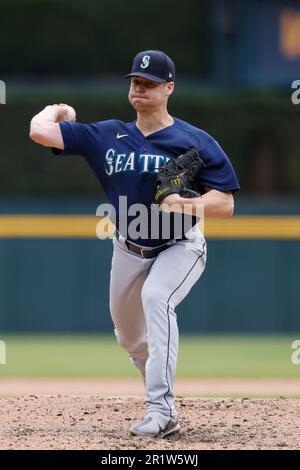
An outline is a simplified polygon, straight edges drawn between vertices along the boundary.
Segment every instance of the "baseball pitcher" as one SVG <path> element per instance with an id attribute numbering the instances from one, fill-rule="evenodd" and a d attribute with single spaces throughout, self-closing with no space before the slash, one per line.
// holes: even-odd
<path id="1" fill-rule="evenodd" d="M 69 106 L 61 104 L 48 106 L 31 120 L 30 136 L 36 143 L 52 148 L 54 153 L 62 157 L 66 155 L 81 155 L 86 159 L 115 210 L 115 220 L 116 230 L 113 245 L 110 285 L 110 310 L 118 343 L 128 352 L 132 362 L 141 372 L 146 388 L 146 413 L 144 418 L 129 429 L 134 436 L 164 437 L 179 431 L 180 426 L 173 395 L 173 383 L 175 375 L 178 351 L 178 331 L 176 315 L 176 307 L 186 296 L 204 271 L 206 260 L 206 243 L 197 223 L 200 208 L 206 217 L 232 217 L 234 206 L 233 193 L 240 188 L 230 160 L 215 139 L 204 131 L 169 114 L 167 106 L 175 84 L 175 64 L 165 53 L 157 50 L 149 50 L 138 53 L 133 61 L 131 72 L 123 78 L 130 78 L 129 101 L 136 112 L 136 120 L 127 123 L 114 119 L 86 124 L 75 121 L 75 114 Z M 120 196 L 126 196 L 129 209 L 141 203 L 148 211 L 138 236 L 128 229 L 134 218 L 131 212 L 125 215 L 120 208 Z M 163 226 L 166 219 L 169 224 L 167 232 Z M 156 207 L 159 216 L 153 220 Z"/>

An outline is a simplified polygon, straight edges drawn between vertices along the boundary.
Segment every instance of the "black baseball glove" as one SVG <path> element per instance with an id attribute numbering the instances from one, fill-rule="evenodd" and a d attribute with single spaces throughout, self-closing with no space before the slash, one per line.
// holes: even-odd
<path id="1" fill-rule="evenodd" d="M 175 158 L 170 159 L 165 165 L 159 168 L 159 172 L 157 178 L 156 188 L 154 197 L 157 204 L 161 204 L 162 200 L 167 196 L 174 193 L 178 194 L 182 197 L 189 198 L 196 197 L 200 195 L 196 190 L 198 185 L 196 179 L 201 169 L 205 165 L 196 149 L 192 148 Z"/>

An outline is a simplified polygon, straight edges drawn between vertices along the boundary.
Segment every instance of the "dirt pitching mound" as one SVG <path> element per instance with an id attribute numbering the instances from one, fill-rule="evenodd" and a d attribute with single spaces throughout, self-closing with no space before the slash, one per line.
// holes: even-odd
<path id="1" fill-rule="evenodd" d="M 277 399 L 254 399 L 250 398 L 232 399 L 176 398 L 181 426 L 180 433 L 164 439 L 143 438 L 130 435 L 128 429 L 134 422 L 140 420 L 145 413 L 144 400 L 139 397 L 120 397 L 112 398 L 101 396 L 33 395 L 29 396 L 0 397 L 0 449 L 84 449 L 135 450 L 144 449 L 148 450 L 163 449 L 167 450 L 212 449 L 300 449 L 300 402 L 295 400 Z"/>

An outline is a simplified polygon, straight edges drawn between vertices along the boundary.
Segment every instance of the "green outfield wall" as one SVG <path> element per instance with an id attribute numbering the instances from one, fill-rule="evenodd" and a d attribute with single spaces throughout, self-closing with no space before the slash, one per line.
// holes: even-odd
<path id="1" fill-rule="evenodd" d="M 108 291 L 112 245 L 111 240 L 101 241 L 96 239 L 44 238 L 38 239 L 29 238 L 21 239 L 0 238 L 0 332 L 106 332 L 112 330 L 112 323 L 110 319 Z M 208 259 L 205 273 L 187 297 L 177 309 L 179 323 L 181 331 L 186 332 L 201 333 L 205 332 L 290 333 L 300 331 L 299 292 L 300 239 L 275 240 L 267 239 L 208 239 Z"/>

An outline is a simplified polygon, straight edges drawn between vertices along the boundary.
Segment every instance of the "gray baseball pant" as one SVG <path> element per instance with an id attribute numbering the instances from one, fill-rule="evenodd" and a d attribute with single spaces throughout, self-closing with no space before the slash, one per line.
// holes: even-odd
<path id="1" fill-rule="evenodd" d="M 131 360 L 140 370 L 144 378 L 147 397 L 146 403 L 148 411 L 156 411 L 164 415 L 175 418 L 177 414 L 174 402 L 173 385 L 175 376 L 178 352 L 178 329 L 175 308 L 185 297 L 204 271 L 206 260 L 206 245 L 205 240 L 198 227 L 194 228 L 186 234 L 187 240 L 172 241 L 167 249 L 158 254 L 155 258 L 148 259 L 129 252 L 124 239 L 113 239 L 113 252 L 110 283 L 110 310 L 115 329 L 115 333 L 118 343 L 129 353 Z"/>

